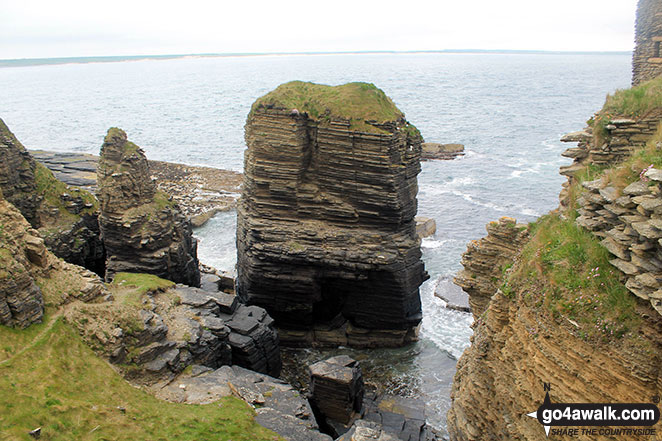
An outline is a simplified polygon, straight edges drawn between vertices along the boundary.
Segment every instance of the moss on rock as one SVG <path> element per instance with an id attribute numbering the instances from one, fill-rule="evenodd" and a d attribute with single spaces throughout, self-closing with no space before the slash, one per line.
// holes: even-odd
<path id="1" fill-rule="evenodd" d="M 336 86 L 332 86 L 300 81 L 292 81 L 281 85 L 271 92 L 258 99 L 252 106 L 251 113 L 259 109 L 270 108 L 276 108 L 286 110 L 296 110 L 300 113 L 306 113 L 311 118 L 322 124 L 327 123 L 332 120 L 342 120 L 349 121 L 351 128 L 355 130 L 377 133 L 384 131 L 368 123 L 381 124 L 403 119 L 404 115 L 384 92 L 372 83 L 354 82 Z"/>

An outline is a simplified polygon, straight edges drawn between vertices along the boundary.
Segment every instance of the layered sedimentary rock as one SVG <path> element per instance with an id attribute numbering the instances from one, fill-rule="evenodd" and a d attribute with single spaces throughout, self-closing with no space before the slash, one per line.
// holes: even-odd
<path id="1" fill-rule="evenodd" d="M 662 44 L 662 1 L 658 0 L 639 0 L 636 14 L 635 37 L 636 43 L 632 61 L 633 71 L 632 84 L 635 85 L 662 75 L 662 53 L 660 45 Z"/>
<path id="2" fill-rule="evenodd" d="M 617 188 L 607 182 L 604 178 L 583 183 L 584 193 L 577 199 L 579 216 L 576 220 L 577 224 L 591 231 L 601 239 L 601 243 L 615 257 L 609 262 L 623 272 L 627 278 L 626 286 L 634 295 L 650 302 L 657 311 L 662 315 L 662 183 L 662 171 L 652 168 L 643 176 L 646 181 L 641 180 L 630 184 L 623 188 Z"/>
<path id="3" fill-rule="evenodd" d="M 580 403 L 646 402 L 662 392 L 662 378 L 660 370 L 660 350 L 662 342 L 662 319 L 649 308 L 650 321 L 643 331 L 638 345 L 616 344 L 597 346 L 575 335 L 570 328 L 562 326 L 542 313 L 539 307 L 529 307 L 523 302 L 508 298 L 499 291 L 494 295 L 483 318 L 476 323 L 472 343 L 459 360 L 451 394 L 452 406 L 447 419 L 451 439 L 456 441 L 493 439 L 498 440 L 524 440 L 545 439 L 544 427 L 535 419 L 525 415 L 538 409 L 545 397 L 543 382 L 551 384 L 551 402 Z M 623 439 L 623 436 L 599 437 L 580 433 L 575 439 L 583 440 L 606 439 Z M 626 439 L 645 440 L 650 436 L 630 436 Z"/>
<path id="4" fill-rule="evenodd" d="M 422 144 L 422 151 L 421 160 L 450 160 L 464 155 L 464 145 L 455 143 L 449 144 L 433 143 L 427 142 Z"/>
<path id="5" fill-rule="evenodd" d="M 238 255 L 237 293 L 244 302 L 265 307 L 276 321 L 283 341 L 288 344 L 320 344 L 364 346 L 401 345 L 414 339 L 422 315 L 418 288 L 426 278 L 415 224 L 417 183 L 416 177 L 420 170 L 421 136 L 381 90 L 369 84 L 355 83 L 334 87 L 292 81 L 255 102 L 247 120 L 244 186 L 238 209 L 237 241 Z"/>
<path id="6" fill-rule="evenodd" d="M 122 271 L 153 274 L 166 279 L 192 286 L 199 286 L 200 282 L 197 254 L 197 241 L 193 238 L 190 223 L 181 212 L 178 206 L 163 193 L 157 190 L 150 176 L 147 160 L 142 150 L 127 140 L 126 134 L 120 129 L 110 128 L 102 146 L 97 173 L 98 197 L 101 208 L 100 222 L 102 237 L 106 250 L 106 279 L 112 279 L 114 274 Z"/>
<path id="7" fill-rule="evenodd" d="M 0 164 L 0 188 L 8 201 L 15 205 L 33 228 L 38 229 L 44 238 L 47 247 L 56 255 L 71 263 L 78 264 L 98 273 L 103 273 L 104 257 L 104 249 L 99 237 L 98 214 L 98 206 L 95 198 L 88 192 L 82 190 L 69 188 L 55 178 L 49 170 L 35 161 L 4 123 L 0 119 L 0 157 L 4 160 Z"/>
<path id="8" fill-rule="evenodd" d="M 514 218 L 502 217 L 499 221 L 491 222 L 486 226 L 488 236 L 470 243 L 462 257 L 462 263 L 464 267 L 456 276 L 454 282 L 469 294 L 469 302 L 474 318 L 480 317 L 487 308 L 491 298 L 497 288 L 497 282 L 505 270 L 512 265 L 513 260 L 527 236 L 526 226 L 517 224 Z"/>
<path id="9" fill-rule="evenodd" d="M 104 294 L 105 291 L 97 275 L 81 267 L 64 262 L 52 254 L 46 247 L 44 241 L 37 230 L 33 229 L 20 212 L 3 198 L 0 191 L 0 324 L 24 328 L 43 319 L 44 307 L 46 303 L 55 306 L 77 299 L 90 301 Z"/>
<path id="10" fill-rule="evenodd" d="M 166 379 L 170 380 L 188 366 L 197 365 L 215 368 L 225 365 L 236 365 L 274 376 L 280 375 L 281 363 L 278 336 L 273 326 L 273 321 L 261 307 L 240 305 L 235 296 L 217 291 L 208 291 L 182 285 L 153 289 L 141 295 L 134 287 L 115 283 L 110 286 L 115 298 L 94 305 L 84 304 L 73 305 L 67 312 L 67 319 L 75 324 L 89 345 L 100 350 L 113 363 L 121 365 L 131 364 L 141 369 L 125 373 L 133 380 L 148 384 Z"/>
<path id="11" fill-rule="evenodd" d="M 18 210 L 4 199 L 0 192 L 0 324 L 8 326 L 26 327 L 35 322 L 40 322 L 43 316 L 44 302 L 42 292 L 35 282 L 33 271 L 43 269 L 47 266 L 48 262 L 43 241 L 37 231 L 33 230 Z"/>
<path id="12" fill-rule="evenodd" d="M 359 362 L 345 355 L 341 355 L 317 362 L 309 367 L 311 376 L 311 400 L 325 418 L 347 425 L 355 418 L 362 408 L 364 389 L 364 384 Z"/>

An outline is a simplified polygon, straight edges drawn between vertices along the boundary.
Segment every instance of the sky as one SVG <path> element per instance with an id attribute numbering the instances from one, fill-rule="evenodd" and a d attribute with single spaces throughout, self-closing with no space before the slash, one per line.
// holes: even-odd
<path id="1" fill-rule="evenodd" d="M 116 0 L 110 1 L 78 0 L 0 0 L 0 59 L 130 55 L 363 51 L 400 51 L 457 49 L 583 51 L 628 51 L 633 49 L 636 0 L 379 0 L 289 1 L 214 0 Z"/>

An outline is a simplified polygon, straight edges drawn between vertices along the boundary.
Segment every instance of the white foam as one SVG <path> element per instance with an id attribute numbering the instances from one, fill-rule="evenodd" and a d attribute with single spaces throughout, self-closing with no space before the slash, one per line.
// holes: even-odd
<path id="1" fill-rule="evenodd" d="M 433 249 L 441 247 L 446 243 L 448 242 L 448 239 L 442 240 L 438 240 L 428 237 L 422 239 L 422 241 L 421 246 L 424 248 Z"/>

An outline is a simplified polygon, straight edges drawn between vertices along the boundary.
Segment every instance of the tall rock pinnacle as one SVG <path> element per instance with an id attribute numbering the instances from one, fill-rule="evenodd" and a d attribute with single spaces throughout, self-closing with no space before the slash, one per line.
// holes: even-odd
<path id="1" fill-rule="evenodd" d="M 199 287 L 200 281 L 197 254 L 197 241 L 193 238 L 190 223 L 181 212 L 178 206 L 163 193 L 157 190 L 150 177 L 148 162 L 142 149 L 127 140 L 126 134 L 121 129 L 111 128 L 103 143 L 97 172 L 98 196 L 101 207 L 100 226 L 107 255 L 106 266 L 106 278 L 111 279 L 117 272 L 141 272 L 153 274 L 176 282 Z"/>
<path id="2" fill-rule="evenodd" d="M 398 346 L 414 340 L 421 317 L 419 286 L 428 277 L 421 259 L 420 242 L 415 233 L 417 175 L 420 171 L 421 136 L 386 95 L 372 84 L 354 83 L 333 87 L 301 82 L 285 83 L 255 102 L 247 119 L 245 136 L 247 145 L 243 192 L 238 208 L 237 240 L 238 256 L 237 293 L 243 301 L 265 307 L 276 321 L 283 344 L 351 345 L 357 347 Z"/>

